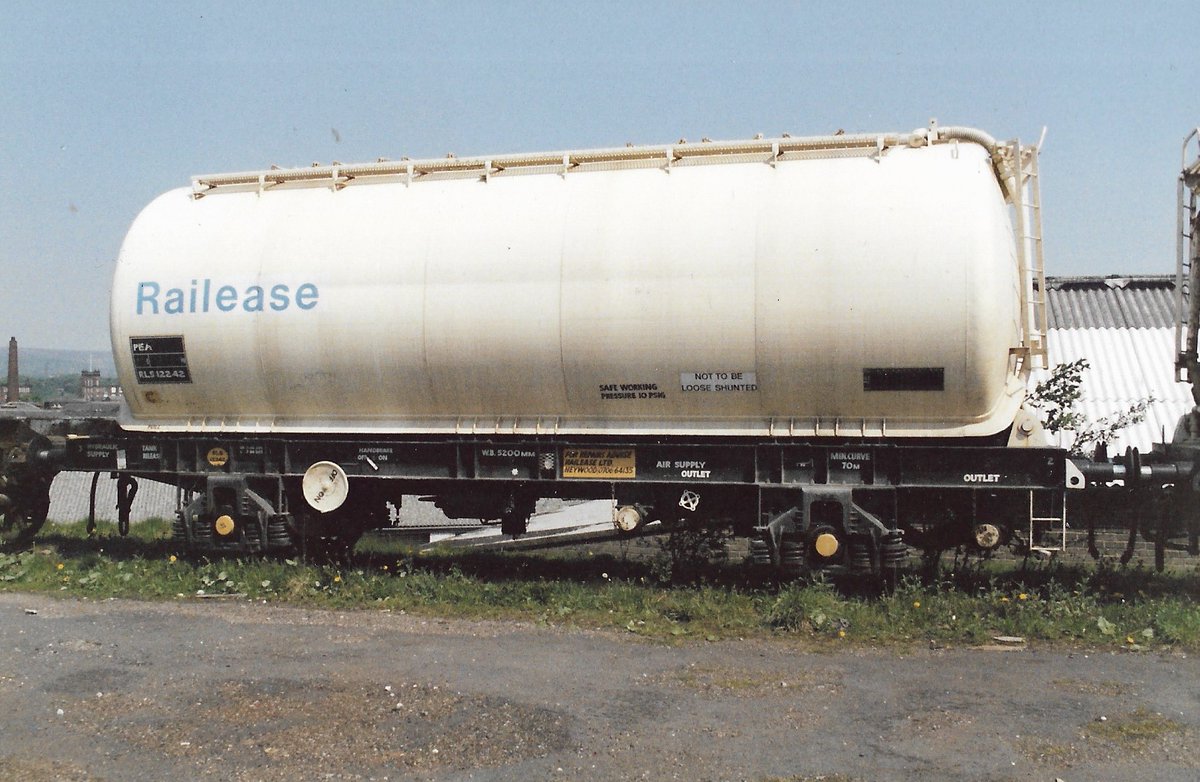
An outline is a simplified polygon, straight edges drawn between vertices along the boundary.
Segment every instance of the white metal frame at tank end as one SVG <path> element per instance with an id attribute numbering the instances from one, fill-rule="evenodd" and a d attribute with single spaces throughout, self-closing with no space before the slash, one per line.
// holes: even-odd
<path id="1" fill-rule="evenodd" d="M 1025 369 L 1048 367 L 1047 348 L 1047 310 L 1038 161 L 1040 145 L 1022 145 L 1018 139 L 1002 144 L 998 144 L 993 152 L 993 160 L 997 160 L 997 171 L 1000 181 L 1009 184 L 1007 198 L 1013 212 L 1015 237 L 1022 284 L 1021 315 L 1024 344 L 1027 352 Z"/>

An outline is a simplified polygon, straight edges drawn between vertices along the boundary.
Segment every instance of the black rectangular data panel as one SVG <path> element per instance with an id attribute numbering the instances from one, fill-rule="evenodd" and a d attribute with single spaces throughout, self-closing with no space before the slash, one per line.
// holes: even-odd
<path id="1" fill-rule="evenodd" d="M 157 336 L 155 337 L 130 337 L 130 347 L 136 381 L 141 384 L 192 383 L 183 336 Z"/>
<path id="2" fill-rule="evenodd" d="M 896 368 L 864 368 L 863 373 L 863 390 L 867 392 L 896 391 L 943 391 L 945 386 L 944 379 L 944 367 L 898 367 Z"/>

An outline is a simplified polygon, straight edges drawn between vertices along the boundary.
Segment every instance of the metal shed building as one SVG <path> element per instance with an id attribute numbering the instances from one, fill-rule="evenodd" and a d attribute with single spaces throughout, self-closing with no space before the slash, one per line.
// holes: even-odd
<path id="1" fill-rule="evenodd" d="M 1175 282 L 1173 274 L 1142 276 L 1074 277 L 1047 278 L 1048 347 L 1051 367 L 1085 357 L 1091 367 L 1082 375 L 1082 395 L 1076 409 L 1092 421 L 1112 415 L 1143 399 L 1154 398 L 1143 422 L 1124 430 L 1110 446 L 1109 453 L 1120 453 L 1130 446 L 1146 452 L 1155 443 L 1170 439 L 1177 421 L 1193 404 L 1189 384 L 1175 382 L 1174 304 Z M 1046 379 L 1048 370 L 1035 371 L 1032 383 Z"/>

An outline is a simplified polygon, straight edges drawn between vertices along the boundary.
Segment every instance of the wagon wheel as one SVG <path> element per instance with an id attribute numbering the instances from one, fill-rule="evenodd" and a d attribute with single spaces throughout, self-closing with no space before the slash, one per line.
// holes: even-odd
<path id="1" fill-rule="evenodd" d="M 30 544 L 46 522 L 50 503 L 50 481 L 40 477 L 29 476 L 22 483 L 14 484 L 10 482 L 7 488 L 8 503 L 0 512 L 0 549 L 9 550 L 18 550 Z"/>

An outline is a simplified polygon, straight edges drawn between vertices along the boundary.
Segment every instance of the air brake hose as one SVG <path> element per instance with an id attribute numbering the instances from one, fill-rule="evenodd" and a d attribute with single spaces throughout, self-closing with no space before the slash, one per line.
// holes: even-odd
<path id="1" fill-rule="evenodd" d="M 89 537 L 94 536 L 96 529 L 96 518 L 95 514 L 97 489 L 100 476 L 100 472 L 94 472 L 91 481 L 89 497 L 89 511 L 87 523 L 87 533 Z"/>
<path id="2" fill-rule="evenodd" d="M 118 476 L 117 491 L 118 531 L 123 538 L 129 534 L 130 511 L 133 500 L 137 493 L 138 487 L 136 480 L 131 476 L 125 475 Z"/>

